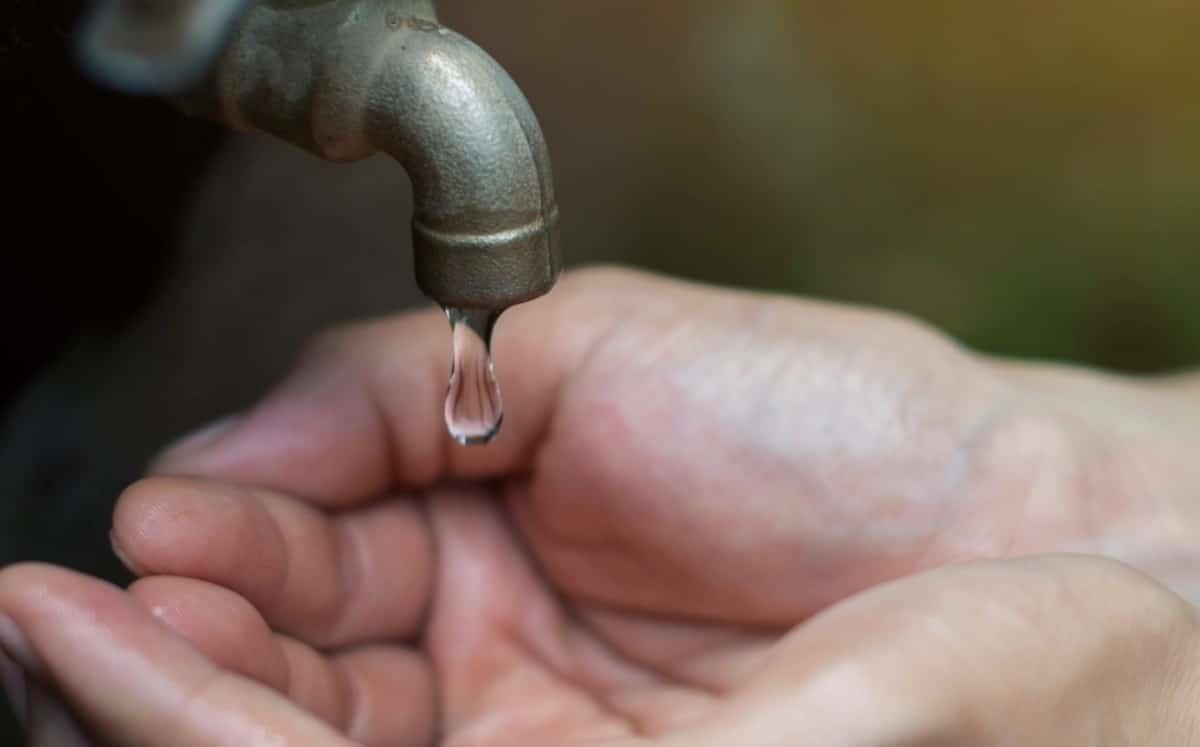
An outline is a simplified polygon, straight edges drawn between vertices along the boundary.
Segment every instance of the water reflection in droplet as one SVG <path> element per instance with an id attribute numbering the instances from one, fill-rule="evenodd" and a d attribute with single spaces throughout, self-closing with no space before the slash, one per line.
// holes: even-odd
<path id="1" fill-rule="evenodd" d="M 503 405 L 501 393 L 494 371 L 490 350 L 492 333 L 502 310 L 454 308 L 449 306 L 445 311 L 452 328 L 452 369 L 445 405 L 445 422 L 451 436 L 463 446 L 484 445 L 491 442 L 499 432 L 503 421 Z"/>

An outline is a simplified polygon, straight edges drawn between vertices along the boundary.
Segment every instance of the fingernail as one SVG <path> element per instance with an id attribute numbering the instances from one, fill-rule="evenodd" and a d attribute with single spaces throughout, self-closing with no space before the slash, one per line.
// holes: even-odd
<path id="1" fill-rule="evenodd" d="M 150 472 L 157 472 L 164 468 L 196 456 L 206 451 L 218 442 L 242 420 L 242 414 L 233 414 L 184 436 L 165 448 L 151 463 Z"/>
<path id="2" fill-rule="evenodd" d="M 0 683 L 2 683 L 4 692 L 21 726 L 27 727 L 29 705 L 27 684 L 24 672 L 15 661 L 5 654 L 0 653 Z"/>
<path id="3" fill-rule="evenodd" d="M 132 561 L 127 553 L 120 544 L 114 532 L 110 530 L 109 537 L 111 550 L 124 567 L 132 573 L 138 576 L 145 575 Z"/>

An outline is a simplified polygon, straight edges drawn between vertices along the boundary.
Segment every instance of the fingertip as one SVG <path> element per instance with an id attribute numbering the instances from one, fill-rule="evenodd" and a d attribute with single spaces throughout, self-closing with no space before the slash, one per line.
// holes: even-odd
<path id="1" fill-rule="evenodd" d="M 110 543 L 114 552 L 128 570 L 138 575 L 146 575 L 149 571 L 138 556 L 149 555 L 152 560 L 162 544 L 170 544 L 174 537 L 173 525 L 177 523 L 179 512 L 187 508 L 178 503 L 171 507 L 172 500 L 177 494 L 178 480 L 163 478 L 147 478 L 134 483 L 123 491 L 115 505 L 110 533 Z"/>
<path id="2" fill-rule="evenodd" d="M 27 609 L 31 602 L 36 604 L 36 598 L 46 593 L 46 581 L 54 579 L 54 568 L 37 564 L 19 564 L 0 570 L 0 653 L 17 662 L 22 669 L 35 673 L 44 672 L 44 663 L 29 640 L 21 623 L 27 617 Z"/>
<path id="3" fill-rule="evenodd" d="M 0 613 L 10 618 L 20 618 L 17 622 L 25 622 L 24 618 L 30 613 L 42 612 L 51 607 L 56 608 L 65 604 L 91 605 L 96 597 L 119 591 L 115 586 L 61 567 L 34 562 L 16 564 L 0 569 Z"/>
<path id="4" fill-rule="evenodd" d="M 139 575 L 153 574 L 192 577 L 221 582 L 239 575 L 236 564 L 254 562 L 256 570 L 254 576 L 269 586 L 278 583 L 280 574 L 286 572 L 286 561 L 276 526 L 257 502 L 250 500 L 246 489 L 204 480 L 173 477 L 156 477 L 142 480 L 125 491 L 115 508 L 112 533 L 113 543 L 129 568 Z"/>
<path id="5" fill-rule="evenodd" d="M 138 580 L 127 590 L 157 619 L 187 640 L 220 668 L 246 676 L 279 692 L 286 692 L 288 685 L 288 666 L 271 630 L 257 609 L 242 596 L 228 589 L 200 580 L 161 576 Z"/>
<path id="6" fill-rule="evenodd" d="M 77 575 L 72 572 L 54 565 L 37 562 L 22 562 L 0 568 L 0 597 L 6 592 L 18 589 L 25 591 L 32 587 L 37 588 L 47 585 L 60 584 Z"/>
<path id="7" fill-rule="evenodd" d="M 87 620 L 100 625 L 119 625 L 125 616 L 124 600 L 119 589 L 111 584 L 59 567 L 37 563 L 23 563 L 0 570 L 0 647 L 36 678 L 46 679 L 49 670 L 44 650 L 36 644 L 37 635 L 60 621 Z"/>
<path id="8" fill-rule="evenodd" d="M 162 564 L 162 555 L 179 549 L 173 544 L 177 534 L 175 527 L 181 522 L 180 511 L 185 511 L 187 507 L 169 499 L 175 495 L 174 484 L 159 477 L 139 481 L 128 487 L 116 501 L 109 536 L 111 549 L 124 566 L 136 576 L 144 576 L 154 572 L 156 567 Z"/>
<path id="9" fill-rule="evenodd" d="M 122 565 L 124 567 L 135 576 L 141 576 L 146 575 L 142 569 L 132 560 L 132 556 L 123 547 L 120 540 L 115 531 L 110 530 L 109 535 L 110 548 L 114 555 Z"/>

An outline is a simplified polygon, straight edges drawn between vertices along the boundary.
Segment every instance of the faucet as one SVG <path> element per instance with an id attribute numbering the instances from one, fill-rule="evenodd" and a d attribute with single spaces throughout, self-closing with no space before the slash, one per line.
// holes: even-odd
<path id="1" fill-rule="evenodd" d="M 433 0 L 108 0 L 97 5 L 81 35 L 80 53 L 85 66 L 104 82 L 128 92 L 167 95 L 185 112 L 218 120 L 238 130 L 268 133 L 331 161 L 350 162 L 384 151 L 405 168 L 414 187 L 413 245 L 416 279 L 422 291 L 445 308 L 499 310 L 542 296 L 554 286 L 560 271 L 558 212 L 548 150 L 536 117 L 521 91 L 499 64 L 472 42 L 438 23 Z"/>

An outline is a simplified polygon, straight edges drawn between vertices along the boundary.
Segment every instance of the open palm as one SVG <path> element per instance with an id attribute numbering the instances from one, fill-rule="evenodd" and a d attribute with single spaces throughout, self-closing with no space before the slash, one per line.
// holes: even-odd
<path id="1" fill-rule="evenodd" d="M 865 650 L 880 626 L 918 651 L 935 632 L 911 623 L 907 608 L 950 604 L 914 580 L 904 601 L 888 586 L 813 617 L 867 589 L 960 559 L 1114 546 L 1105 527 L 1120 527 L 1133 506 L 1092 488 L 1109 464 L 1088 457 L 1086 424 L 1044 406 L 1020 376 L 978 359 L 918 325 L 888 315 L 701 288 L 608 271 L 576 276 L 550 299 L 509 313 L 498 328 L 498 366 L 509 409 L 505 433 L 488 449 L 459 450 L 444 436 L 437 399 L 445 390 L 448 331 L 436 314 L 416 315 L 350 329 L 321 338 L 286 384 L 253 411 L 174 449 L 118 505 L 113 543 L 141 579 L 129 593 L 223 668 L 267 686 L 358 743 L 387 745 L 570 745 L 672 738 L 723 723 L 766 723 L 781 684 L 808 683 L 807 735 L 847 691 L 873 703 L 877 718 L 859 724 L 864 736 L 884 727 L 884 714 L 903 688 L 888 689 L 845 674 L 836 655 Z M 988 583 L 1011 588 L 1007 575 L 984 568 L 953 578 L 964 591 Z M 1081 570 L 1117 578 L 1116 586 L 1138 587 L 1118 571 Z M 816 672 L 841 672 L 835 686 Z"/>

